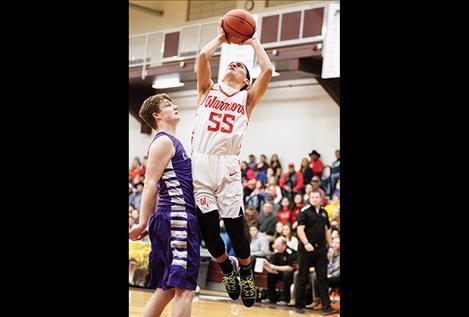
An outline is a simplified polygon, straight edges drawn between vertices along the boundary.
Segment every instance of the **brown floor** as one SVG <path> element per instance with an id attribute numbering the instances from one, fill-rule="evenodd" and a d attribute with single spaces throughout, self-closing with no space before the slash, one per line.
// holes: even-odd
<path id="1" fill-rule="evenodd" d="M 233 301 L 229 299 L 215 297 L 210 294 L 205 293 L 194 298 L 192 309 L 192 317 L 220 317 L 237 316 L 274 317 L 297 316 L 321 316 L 319 311 L 306 310 L 305 314 L 299 314 L 295 313 L 292 307 L 280 307 L 273 305 L 267 305 L 256 303 L 254 307 L 248 308 L 244 307 L 240 301 Z M 152 293 L 148 291 L 131 289 L 129 292 L 129 317 L 141 317 L 142 315 L 144 306 Z M 171 317 L 172 301 L 166 308 L 161 317 Z M 335 317 L 338 315 L 331 315 L 330 316 Z"/>

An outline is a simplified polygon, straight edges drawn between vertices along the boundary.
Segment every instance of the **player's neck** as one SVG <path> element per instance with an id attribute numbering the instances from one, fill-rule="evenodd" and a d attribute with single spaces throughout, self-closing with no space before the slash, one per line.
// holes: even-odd
<path id="1" fill-rule="evenodd" d="M 238 82 L 229 78 L 225 77 L 222 81 L 222 84 L 226 85 L 232 88 L 232 89 L 239 90 L 241 89 Z"/>
<path id="2" fill-rule="evenodd" d="M 159 127 L 157 131 L 158 132 L 163 131 L 170 134 L 175 136 L 176 134 L 176 125 L 174 125 L 174 126 L 166 122 L 161 122 L 159 123 Z"/>

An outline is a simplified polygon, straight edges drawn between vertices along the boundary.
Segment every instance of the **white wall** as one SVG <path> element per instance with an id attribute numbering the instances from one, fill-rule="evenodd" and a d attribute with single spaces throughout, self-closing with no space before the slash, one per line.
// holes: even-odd
<path id="1" fill-rule="evenodd" d="M 258 160 L 260 154 L 266 154 L 269 160 L 273 153 L 278 153 L 283 168 L 290 162 L 294 162 L 297 170 L 303 157 L 308 157 L 309 152 L 315 149 L 321 154 L 321 158 L 325 164 L 331 164 L 335 159 L 334 151 L 340 147 L 339 131 L 340 127 L 339 116 L 339 107 L 320 85 L 312 86 L 293 87 L 269 89 L 261 101 L 254 110 L 250 120 L 249 126 L 244 138 L 242 151 L 240 157 L 247 160 L 248 154 L 254 154 Z"/>
<path id="2" fill-rule="evenodd" d="M 139 156 L 142 160 L 147 153 L 148 146 L 153 138 L 154 136 L 154 129 L 151 135 L 145 134 L 140 133 L 140 124 L 129 112 L 129 168 L 132 161 L 135 156 Z"/>
<path id="3" fill-rule="evenodd" d="M 295 167 L 298 168 L 302 158 L 307 157 L 309 152 L 314 149 L 321 153 L 324 164 L 330 164 L 335 160 L 334 151 L 340 147 L 339 130 L 340 126 L 339 117 L 340 108 L 325 91 L 320 85 L 311 86 L 278 88 L 269 88 L 264 97 L 254 110 L 244 139 L 240 156 L 242 160 L 247 160 L 249 154 L 255 154 L 257 158 L 262 154 L 266 154 L 269 160 L 273 153 L 277 153 L 283 166 L 287 165 L 290 161 L 295 163 Z M 177 131 L 177 136 L 183 144 L 187 152 L 190 153 L 190 141 L 195 113 L 195 96 L 193 92 L 184 92 L 189 95 L 183 98 L 173 94 L 173 102 L 180 107 L 179 111 L 181 118 Z M 152 137 L 140 133 L 138 122 L 129 115 L 129 123 L 130 129 L 129 134 L 130 146 L 129 161 L 136 155 L 143 157 L 146 153 L 148 145 Z"/>

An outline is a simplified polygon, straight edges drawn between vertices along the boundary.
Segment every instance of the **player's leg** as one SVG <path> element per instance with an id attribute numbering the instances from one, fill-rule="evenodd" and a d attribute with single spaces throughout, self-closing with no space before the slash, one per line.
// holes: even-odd
<path id="1" fill-rule="evenodd" d="M 219 182 L 219 189 L 217 192 L 217 203 L 219 207 L 219 212 L 224 221 L 226 230 L 228 234 L 239 262 L 240 266 L 241 299 L 246 307 L 251 307 L 255 302 L 256 297 L 254 280 L 251 266 L 250 247 L 244 220 L 243 188 L 241 180 L 239 161 L 234 157 L 224 159 L 223 164 L 219 164 L 218 169 L 218 174 L 222 176 Z"/>
<path id="2" fill-rule="evenodd" d="M 175 317 L 190 317 L 191 315 L 192 302 L 194 295 L 195 291 L 187 289 L 180 288 L 176 288 L 175 291 L 174 301 L 172 311 L 172 316 Z"/>
<path id="3" fill-rule="evenodd" d="M 174 288 L 164 291 L 158 287 L 148 301 L 145 306 L 144 310 L 143 317 L 159 317 L 168 303 L 169 303 L 174 296 L 175 292 Z"/>
<path id="4" fill-rule="evenodd" d="M 250 247 L 249 241 L 247 238 L 244 221 L 244 216 L 242 215 L 235 218 L 223 218 L 227 232 L 232 242 L 233 248 L 238 258 L 240 266 L 240 273 L 241 295 L 243 303 L 246 307 L 251 307 L 254 303 L 256 298 L 254 281 L 251 264 Z M 240 213 L 243 214 L 241 208 Z"/>
<path id="5" fill-rule="evenodd" d="M 196 207 L 199 226 L 201 231 L 203 240 L 204 240 L 208 250 L 222 270 L 224 275 L 223 282 L 230 298 L 237 299 L 240 294 L 240 287 L 238 279 L 238 270 L 236 257 L 228 257 L 223 240 L 220 235 L 220 230 L 219 215 L 217 209 L 204 214 L 198 206 Z"/>

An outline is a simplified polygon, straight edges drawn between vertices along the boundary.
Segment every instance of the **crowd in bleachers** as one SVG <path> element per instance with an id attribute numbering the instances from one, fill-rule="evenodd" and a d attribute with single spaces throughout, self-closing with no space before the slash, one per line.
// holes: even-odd
<path id="1" fill-rule="evenodd" d="M 298 250 L 297 225 L 297 216 L 305 206 L 309 204 L 309 194 L 313 191 L 319 191 L 332 228 L 332 246 L 334 253 L 329 255 L 329 265 L 328 276 L 330 280 L 332 299 L 338 294 L 340 268 L 340 149 L 335 152 L 336 160 L 329 165 L 324 164 L 318 151 L 314 150 L 309 153 L 309 158 L 304 157 L 296 170 L 295 162 L 290 162 L 284 170 L 277 154 L 273 154 L 269 161 L 266 155 L 261 154 L 258 162 L 255 155 L 249 155 L 248 160 L 241 162 L 242 183 L 244 190 L 245 222 L 251 249 L 254 264 L 260 259 L 266 259 L 264 269 L 272 275 L 270 266 L 277 253 L 287 250 L 294 254 Z M 137 156 L 133 161 L 129 170 L 129 228 L 138 223 L 141 197 L 143 189 L 147 157 L 140 160 Z M 295 298 L 286 293 L 286 288 L 282 290 L 268 290 L 260 295 L 259 300 L 273 304 L 286 305 Z M 312 283 L 310 289 L 312 294 L 311 299 L 313 308 L 321 308 L 315 288 L 314 277 L 314 269 L 311 268 Z M 227 234 L 223 227 L 223 221 L 220 221 L 221 234 L 227 248 L 228 255 L 235 255 Z M 291 276 L 283 282 L 292 284 L 291 293 L 295 293 L 293 288 L 297 266 L 293 260 Z M 285 250 L 281 241 L 285 241 Z M 272 283 L 268 288 L 276 287 Z"/>

